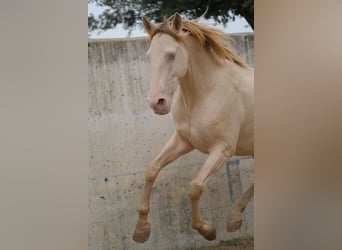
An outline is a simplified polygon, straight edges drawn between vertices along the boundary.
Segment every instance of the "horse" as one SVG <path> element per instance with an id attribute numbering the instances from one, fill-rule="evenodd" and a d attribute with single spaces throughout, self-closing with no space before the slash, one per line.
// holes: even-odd
<path id="1" fill-rule="evenodd" d="M 189 184 L 188 195 L 191 201 L 192 215 L 191 227 L 197 230 L 206 240 L 213 241 L 216 237 L 216 230 L 212 223 L 204 219 L 200 213 L 199 204 L 201 195 L 208 181 L 223 165 L 230 158 L 235 155 L 241 156 L 248 155 L 254 157 L 254 69 L 248 66 L 231 48 L 227 35 L 219 30 L 200 23 L 196 20 L 183 19 L 176 13 L 169 18 L 165 18 L 162 23 L 153 23 L 144 16 L 142 20 L 144 27 L 150 38 L 150 46 L 146 54 L 151 66 L 151 79 L 150 88 L 147 99 L 155 114 L 164 115 L 170 113 L 172 103 L 172 114 L 175 127 L 173 134 L 157 156 L 148 164 L 145 174 L 145 182 L 138 209 L 138 218 L 133 236 L 135 242 L 142 243 L 149 239 L 151 227 L 148 218 L 151 191 L 154 182 L 161 169 L 181 156 L 195 149 L 209 155 L 195 177 Z M 254 183 L 235 201 L 227 223 L 227 232 L 237 231 L 242 225 L 242 213 L 250 200 L 254 195 Z M 178 85 L 179 89 L 177 98 L 171 102 Z"/>

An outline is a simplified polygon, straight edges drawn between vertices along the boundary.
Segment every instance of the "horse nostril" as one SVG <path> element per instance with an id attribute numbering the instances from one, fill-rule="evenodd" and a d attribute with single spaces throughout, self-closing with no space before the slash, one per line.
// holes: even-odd
<path id="1" fill-rule="evenodd" d="M 157 106 L 161 106 L 160 107 L 164 106 L 164 105 L 166 101 L 164 98 L 159 98 L 157 104 Z"/>

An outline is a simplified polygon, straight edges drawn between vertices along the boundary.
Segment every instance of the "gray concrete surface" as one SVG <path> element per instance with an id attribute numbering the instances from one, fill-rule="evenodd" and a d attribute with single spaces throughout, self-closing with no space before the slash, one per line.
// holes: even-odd
<path id="1" fill-rule="evenodd" d="M 202 164 L 206 156 L 196 151 L 184 156 L 161 171 L 154 185 L 151 201 L 150 220 L 152 226 L 150 239 L 144 244 L 135 243 L 132 238 L 137 217 L 136 211 L 143 185 L 145 167 L 167 141 L 173 130 L 172 115 L 157 116 L 150 109 L 145 98 L 149 85 L 149 66 L 144 56 L 150 43 L 147 38 L 135 38 L 137 39 L 90 40 L 88 48 L 88 61 L 89 115 L 88 119 L 89 141 L 89 250 L 157 249 L 166 250 L 200 246 L 238 237 L 253 235 L 253 201 L 245 211 L 243 227 L 236 233 L 228 233 L 225 228 L 233 200 L 246 189 L 253 180 L 253 159 L 234 159 L 227 163 L 209 183 L 201 199 L 201 212 L 216 225 L 218 239 L 214 242 L 205 241 L 191 226 L 191 206 L 187 194 L 188 185 Z M 232 35 L 232 44 L 240 55 L 251 65 L 253 65 L 254 52 L 253 48 L 254 40 L 253 34 Z"/>

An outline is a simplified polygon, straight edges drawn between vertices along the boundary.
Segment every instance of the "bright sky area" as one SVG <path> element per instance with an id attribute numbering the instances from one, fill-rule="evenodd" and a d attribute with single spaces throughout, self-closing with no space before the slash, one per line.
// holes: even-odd
<path id="1" fill-rule="evenodd" d="M 129 36 L 128 30 L 123 29 L 122 25 L 118 25 L 113 29 L 99 32 L 99 31 L 90 32 L 90 38 L 121 38 L 132 37 L 136 37 L 147 36 L 142 26 L 136 26 Z M 249 25 L 246 20 L 242 17 L 236 16 L 235 21 L 229 21 L 225 28 L 223 25 L 217 24 L 212 20 L 203 18 L 200 22 L 206 24 L 211 25 L 224 31 L 227 33 L 253 32 L 253 29 Z M 96 18 L 106 8 L 99 7 L 94 4 L 88 4 L 88 16 L 91 12 Z"/>

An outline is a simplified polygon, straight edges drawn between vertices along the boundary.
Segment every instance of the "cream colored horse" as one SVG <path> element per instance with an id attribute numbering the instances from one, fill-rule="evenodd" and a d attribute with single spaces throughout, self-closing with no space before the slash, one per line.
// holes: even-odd
<path id="1" fill-rule="evenodd" d="M 188 192 L 192 207 L 192 227 L 208 240 L 214 240 L 216 236 L 216 231 L 213 225 L 202 217 L 199 208 L 199 201 L 204 188 L 209 179 L 219 170 L 228 159 L 234 155 L 254 155 L 253 143 L 254 107 L 254 71 L 245 64 L 232 50 L 225 34 L 218 30 L 210 28 L 195 21 L 183 20 L 177 12 L 171 21 L 167 20 L 159 24 L 154 24 L 143 17 L 143 24 L 151 39 L 151 44 L 146 56 L 151 64 L 151 85 L 148 100 L 151 107 L 157 115 L 167 114 L 170 110 L 172 97 L 178 85 L 181 89 L 172 110 L 175 126 L 174 134 L 158 155 L 151 161 L 146 170 L 144 189 L 138 209 L 139 216 L 133 238 L 137 242 L 141 243 L 147 240 L 150 234 L 150 224 L 148 220 L 150 197 L 153 184 L 160 170 L 165 166 L 185 154 L 195 149 L 207 154 L 208 157 L 195 178 L 191 181 Z M 227 231 L 234 231 L 240 228 L 242 223 L 242 213 L 254 193 L 254 183 L 235 203 L 228 220 Z"/>

